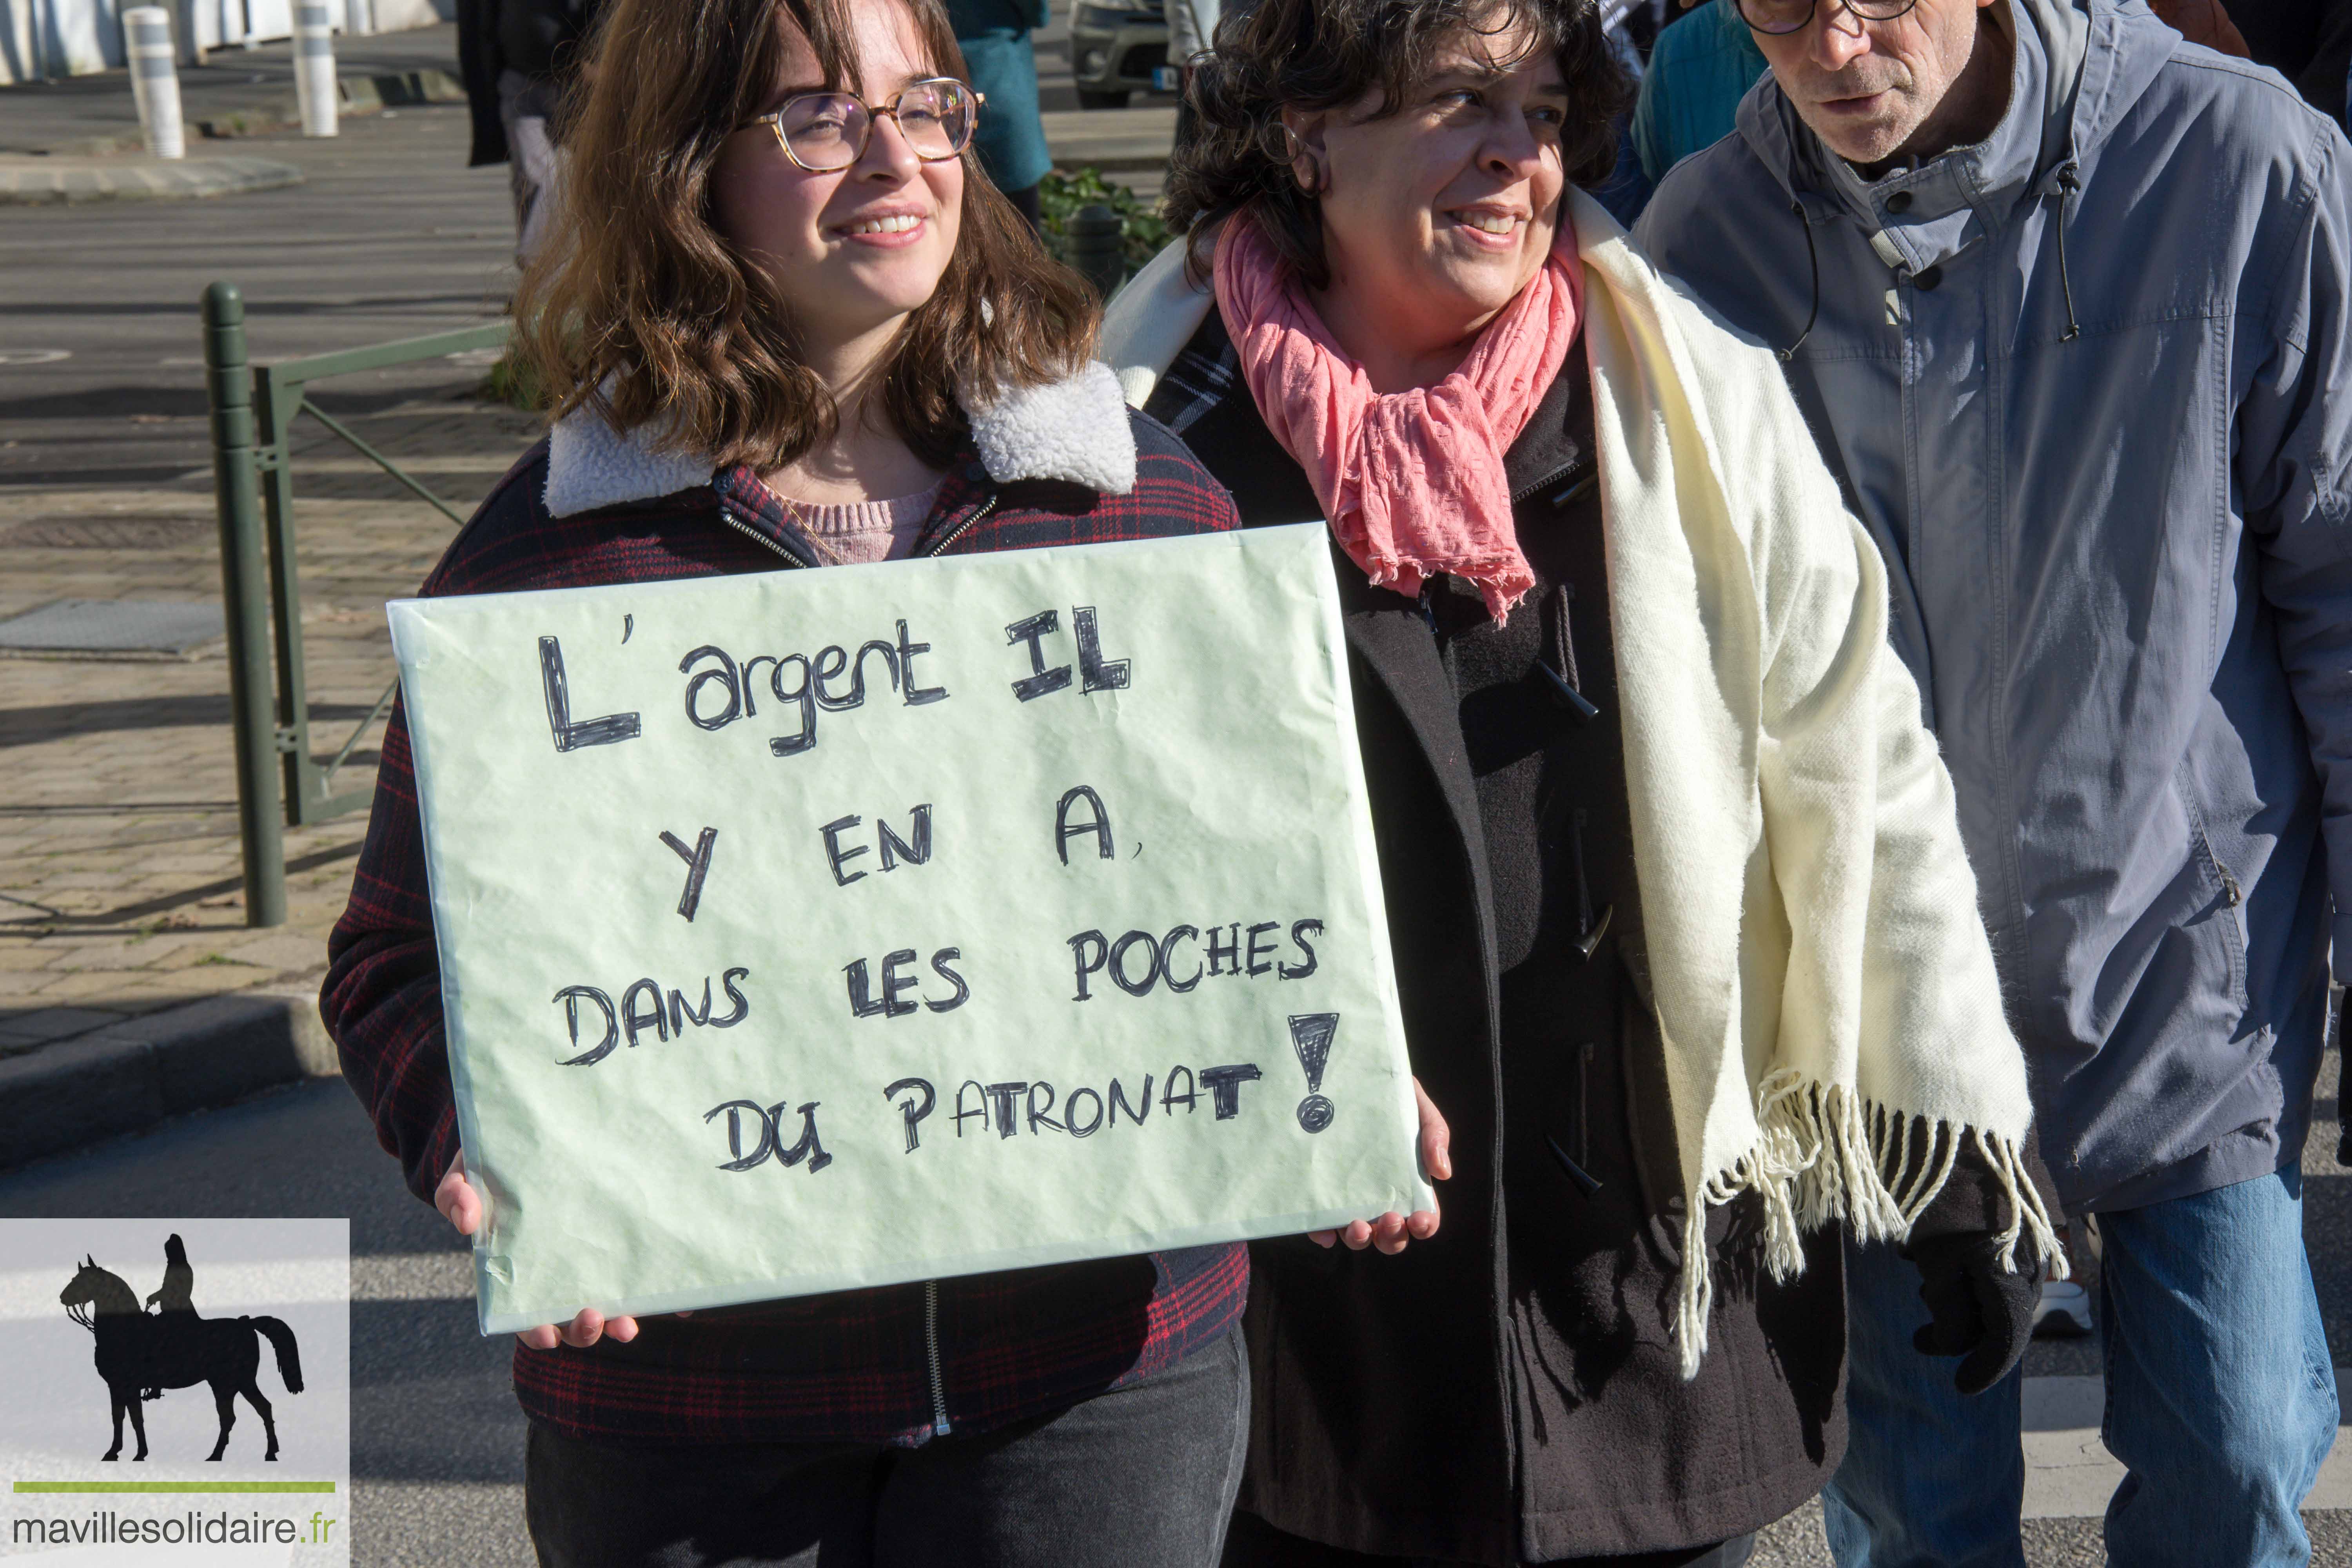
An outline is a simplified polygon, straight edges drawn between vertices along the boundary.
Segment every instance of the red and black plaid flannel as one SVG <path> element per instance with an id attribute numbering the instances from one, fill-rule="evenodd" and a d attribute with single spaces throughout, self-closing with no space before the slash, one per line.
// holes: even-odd
<path id="1" fill-rule="evenodd" d="M 645 1443 L 772 1441 L 920 1442 L 935 1430 L 920 1284 L 646 1320 L 632 1343 L 515 1353 L 514 1384 L 527 1414 L 576 1437 Z M 1162 1371 L 1223 1333 L 1239 1318 L 1249 1281 L 1246 1248 L 1231 1245 L 939 1281 L 937 1320 L 942 1391 L 951 1430 L 987 1430 Z M 429 1200 L 458 1146 L 409 738 L 396 705 L 382 749 L 376 802 L 347 910 L 332 935 L 321 1006 L 347 1077 L 417 1195 Z M 805 563 L 813 556 L 774 496 L 746 468 L 719 475 L 710 486 L 657 500 L 556 520 L 543 506 L 548 455 L 542 442 L 495 489 L 423 585 L 425 596 L 641 582 L 779 569 L 779 551 Z M 969 450 L 951 470 L 916 548 L 963 553 L 1193 534 L 1238 527 L 1231 500 L 1171 434 L 1137 415 L 1138 483 L 1126 496 L 1044 480 L 995 486 Z"/>

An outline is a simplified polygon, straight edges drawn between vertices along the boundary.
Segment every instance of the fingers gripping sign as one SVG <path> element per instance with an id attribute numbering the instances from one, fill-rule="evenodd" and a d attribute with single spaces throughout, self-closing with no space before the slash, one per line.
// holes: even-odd
<path id="1" fill-rule="evenodd" d="M 1439 1231 L 1440 1213 L 1435 1205 L 1404 1215 L 1391 1211 L 1371 1221 L 1355 1221 L 1344 1229 L 1309 1232 L 1309 1238 L 1327 1249 L 1339 1240 L 1358 1252 L 1371 1245 L 1388 1256 L 1402 1252 L 1412 1240 L 1429 1240 Z M 1417 1147 L 1423 1173 L 1432 1181 L 1447 1181 L 1453 1173 L 1450 1157 L 1450 1130 L 1441 1112 L 1415 1078 L 1413 1089 L 1420 1121 Z"/>
<path id="2" fill-rule="evenodd" d="M 516 1337 L 526 1347 L 539 1351 L 552 1351 L 561 1343 L 584 1350 L 607 1335 L 619 1343 L 635 1340 L 639 1327 L 635 1317 L 624 1315 L 607 1318 L 594 1308 L 583 1308 L 567 1324 L 541 1324 L 519 1331 Z M 462 1149 L 436 1187 L 434 1200 L 436 1207 L 461 1236 L 470 1239 L 481 1226 L 485 1209 L 479 1194 L 467 1179 Z M 690 1317 L 692 1313 L 681 1311 L 675 1316 Z"/>

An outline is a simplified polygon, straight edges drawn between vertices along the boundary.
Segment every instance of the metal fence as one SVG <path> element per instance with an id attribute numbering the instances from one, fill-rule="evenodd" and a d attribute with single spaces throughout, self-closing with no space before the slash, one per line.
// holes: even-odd
<path id="1" fill-rule="evenodd" d="M 323 763 L 313 751 L 305 675 L 294 510 L 293 427 L 305 414 L 457 525 L 464 516 L 309 398 L 310 385 L 330 378 L 505 345 L 510 328 L 507 321 L 265 365 L 247 364 L 242 292 L 231 283 L 215 282 L 204 295 L 205 341 L 236 761 L 247 923 L 257 928 L 282 924 L 287 918 L 283 827 L 313 825 L 367 806 L 373 795 L 368 784 L 339 791 L 338 773 L 368 730 L 392 703 L 398 679 L 387 685 L 370 712 Z"/>

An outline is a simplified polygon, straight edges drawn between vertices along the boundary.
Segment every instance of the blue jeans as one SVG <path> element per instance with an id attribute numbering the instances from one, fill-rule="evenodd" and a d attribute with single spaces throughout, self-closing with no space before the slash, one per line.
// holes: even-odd
<path id="1" fill-rule="evenodd" d="M 2098 1323 L 2106 1376 L 2103 1442 L 2127 1470 L 2106 1510 L 2105 1541 L 2110 1562 L 2131 1568 L 2260 1568 L 2309 1563 L 2310 1545 L 2297 1510 L 2333 1441 L 2339 1415 L 2334 1373 L 2302 1237 L 2301 1173 L 2294 1168 L 2218 1190 L 2097 1217 L 2103 1244 Z M 1849 1449 L 1822 1498 L 1827 1541 L 1839 1568 L 2024 1568 L 2020 1523 L 2025 1472 L 2021 1445 L 2021 1371 L 1978 1396 L 1960 1397 L 1950 1382 L 1955 1361 L 1915 1352 L 1911 1334 L 1927 1320 L 1914 1268 L 1885 1245 L 1849 1248 Z"/>

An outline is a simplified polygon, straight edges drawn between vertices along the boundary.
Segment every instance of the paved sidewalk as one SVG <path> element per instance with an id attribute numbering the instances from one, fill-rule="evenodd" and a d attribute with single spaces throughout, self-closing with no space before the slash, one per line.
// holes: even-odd
<path id="1" fill-rule="evenodd" d="M 116 71 L 0 88 L 0 153 L 100 154 L 138 149 L 143 145 L 127 71 Z M 191 157 L 205 153 L 205 138 L 278 129 L 292 121 L 295 89 L 289 42 L 282 41 L 249 50 L 234 47 L 212 51 L 207 65 L 177 68 Z M 344 114 L 365 113 L 391 103 L 442 100 L 457 89 L 455 26 L 448 25 L 356 38 L 337 34 L 334 43 L 339 75 L 344 83 Z"/>
<path id="2" fill-rule="evenodd" d="M 198 157 L 167 160 L 141 156 L 0 156 L 0 205 L 119 200 L 157 200 L 199 198 L 278 188 L 302 183 L 302 172 L 293 165 L 249 156 Z"/>
<path id="3" fill-rule="evenodd" d="M 191 662 L 125 662 L 0 658 L 0 1058 L 20 1053 L 198 997 L 304 981 L 324 966 L 325 937 L 344 904 L 365 814 L 287 833 L 289 922 L 268 931 L 245 926 L 226 669 L 216 645 Z M 11 564 L 0 585 L 0 619 L 60 598 L 215 601 L 219 592 L 216 532 L 209 490 L 194 484 L 158 489 L 25 490 L 0 494 L 0 544 Z M 422 502 L 378 497 L 297 500 L 305 643 L 316 751 L 323 763 L 374 706 L 394 673 L 382 603 L 414 592 L 454 530 Z M 530 417 L 483 403 L 420 402 L 358 417 L 356 432 L 390 457 L 420 456 L 431 486 L 466 510 L 536 436 Z M 301 438 L 322 489 L 387 491 L 390 481 L 352 470 L 331 437 L 318 429 Z M 372 776 L 380 720 L 354 750 L 342 778 L 363 785 Z"/>

